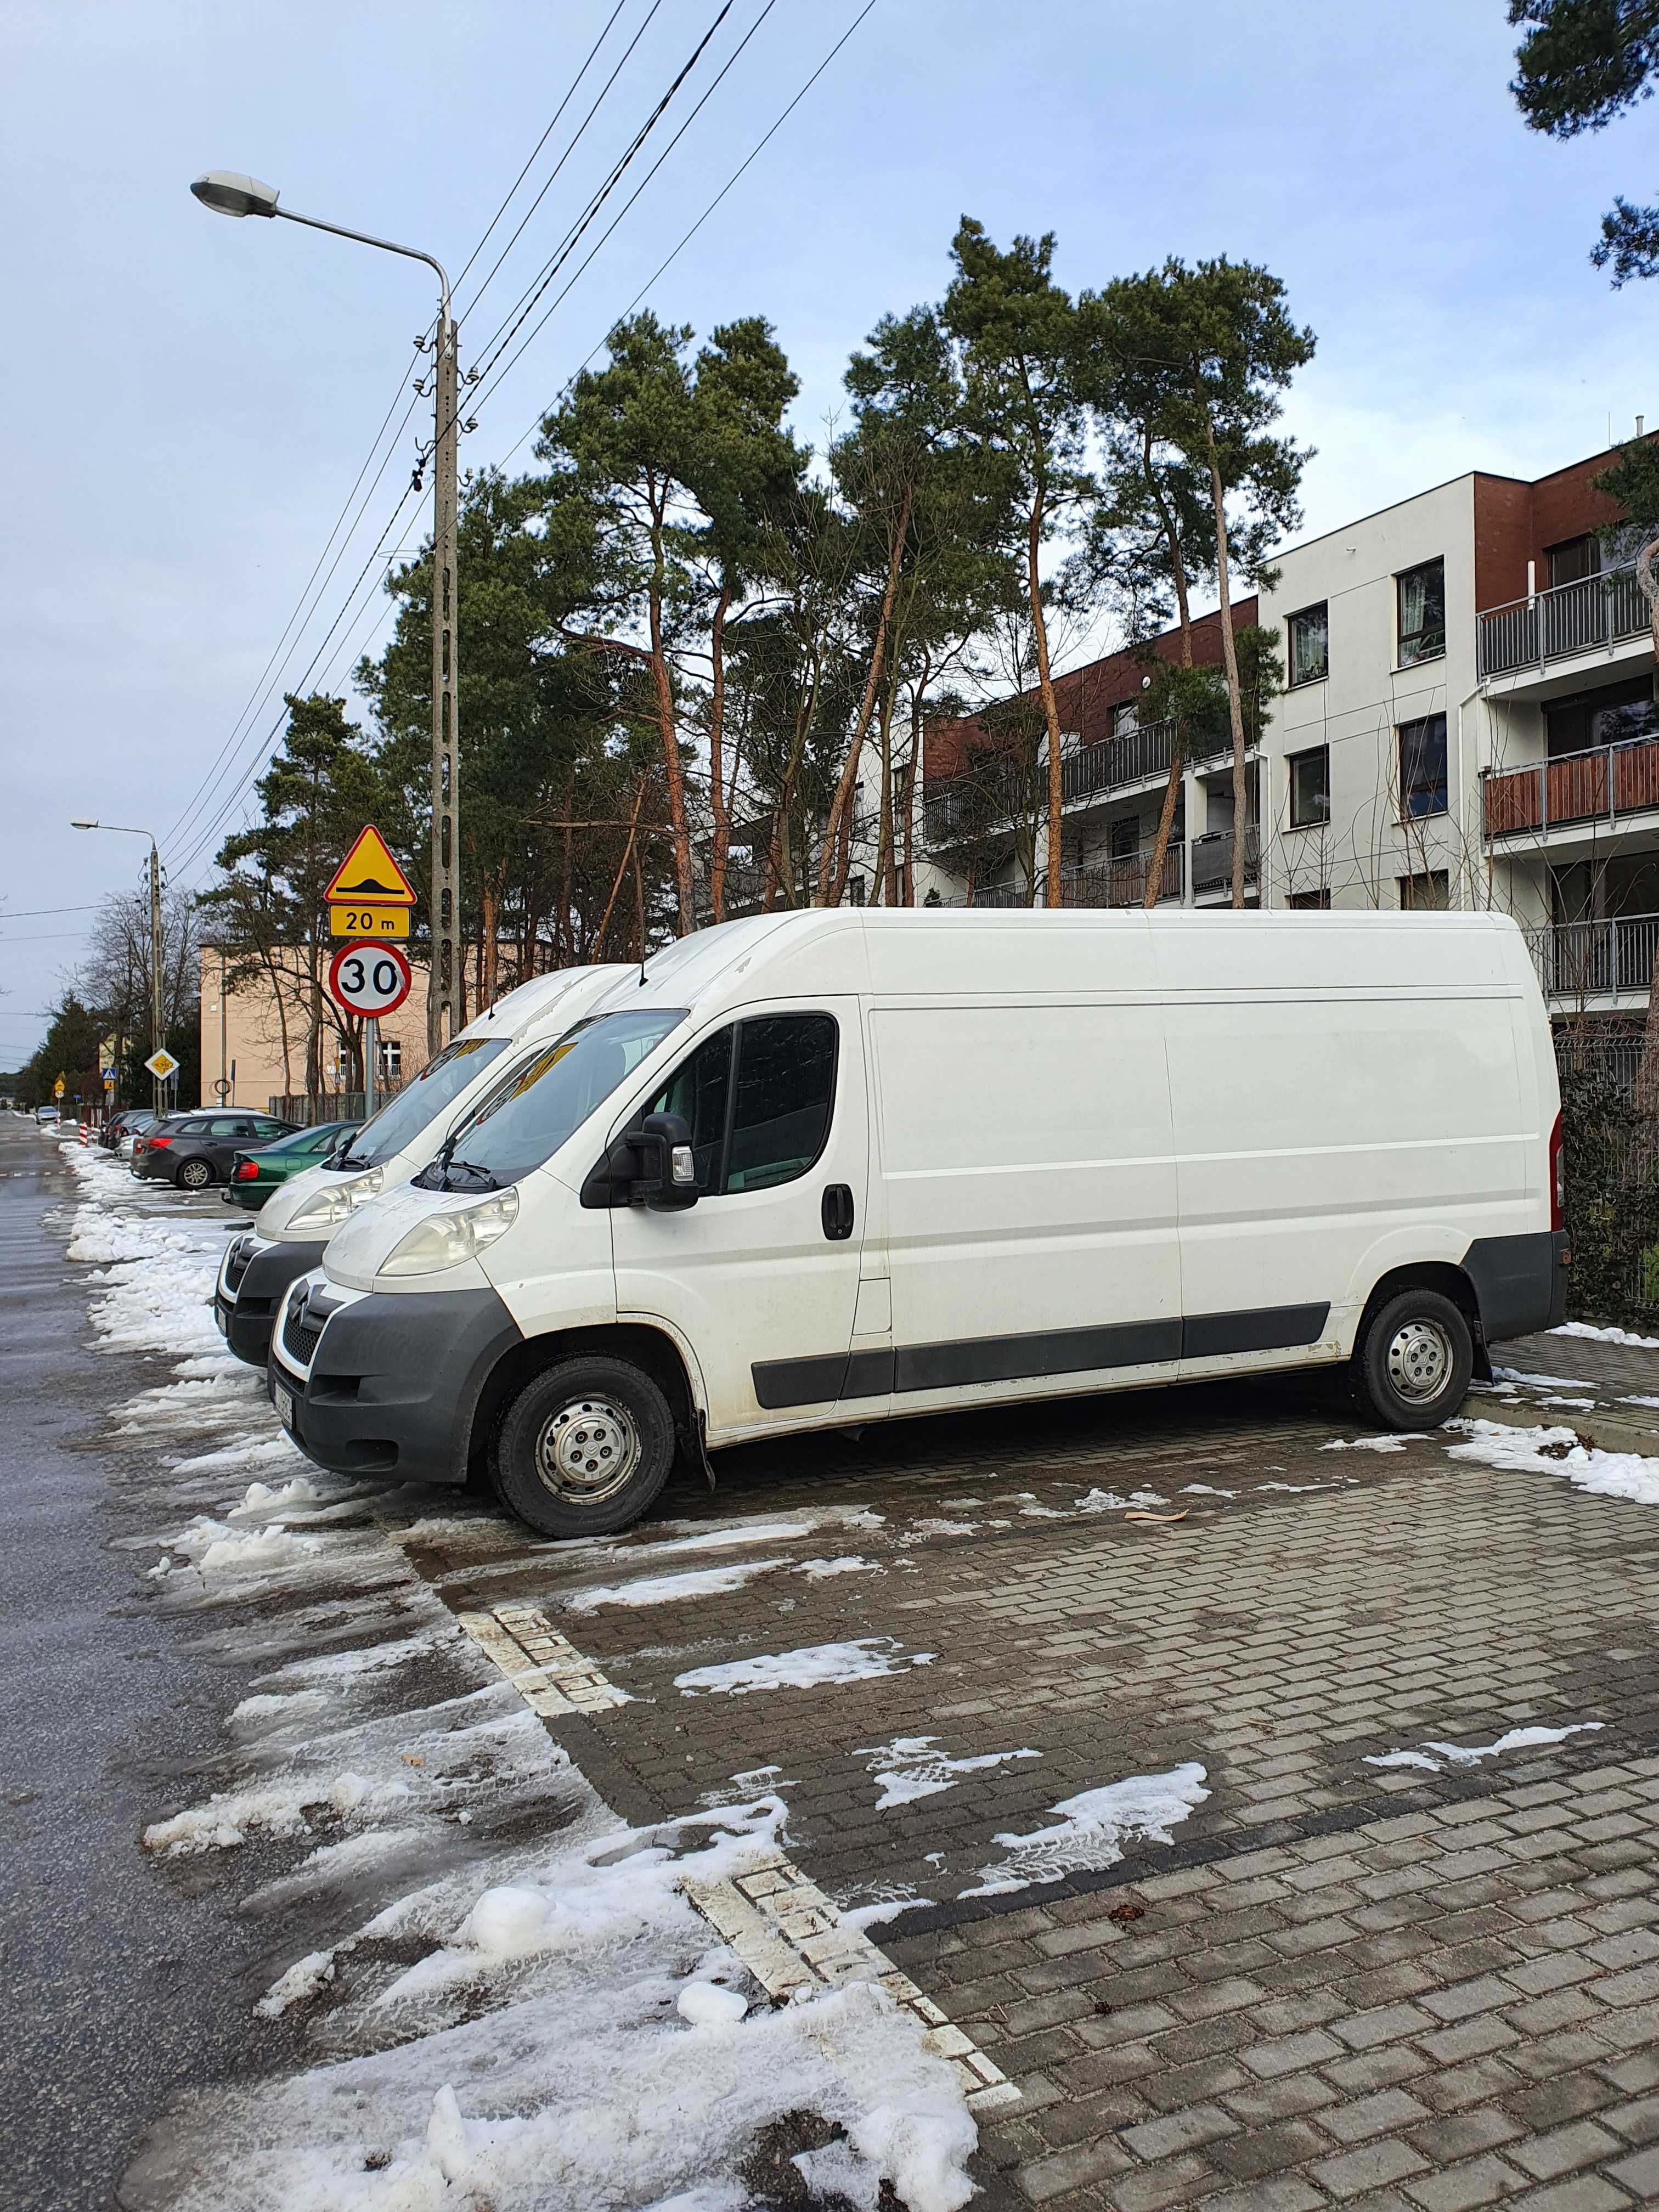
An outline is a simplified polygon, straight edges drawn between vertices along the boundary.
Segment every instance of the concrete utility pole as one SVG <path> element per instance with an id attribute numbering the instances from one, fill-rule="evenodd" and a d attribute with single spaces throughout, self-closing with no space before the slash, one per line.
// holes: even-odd
<path id="1" fill-rule="evenodd" d="M 150 841 L 149 878 L 151 953 L 151 979 L 153 1054 L 165 1048 L 162 962 L 164 951 L 163 943 L 161 872 L 158 848 L 153 837 Z M 155 1088 L 155 1110 L 159 1117 L 164 1109 L 165 1082 L 158 1076 Z"/>
<path id="2" fill-rule="evenodd" d="M 81 830 L 104 830 L 117 834 L 136 835 L 147 839 L 150 848 L 149 871 L 150 936 L 151 940 L 150 979 L 152 1057 L 164 1048 L 163 939 L 161 899 L 161 876 L 157 844 L 154 835 L 147 830 L 103 823 L 98 819 L 76 819 L 70 826 Z M 165 1083 L 158 1077 L 154 1083 L 154 1106 L 158 1117 L 165 1109 Z"/>
<path id="3" fill-rule="evenodd" d="M 425 252 L 281 208 L 278 190 L 240 173 L 210 172 L 192 182 L 190 191 L 204 206 L 228 216 L 279 217 L 422 262 L 437 273 L 441 287 L 434 358 L 434 547 L 431 613 L 433 645 L 430 897 L 431 969 L 428 1002 L 428 1045 L 433 1057 L 456 1030 L 460 981 L 460 924 L 458 664 L 458 609 L 455 574 L 455 538 L 458 499 L 457 347 L 448 279 L 440 262 Z"/>

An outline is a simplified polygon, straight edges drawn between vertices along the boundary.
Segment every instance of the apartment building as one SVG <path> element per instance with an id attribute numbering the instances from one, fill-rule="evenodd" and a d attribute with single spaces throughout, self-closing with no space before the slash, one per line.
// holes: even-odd
<path id="1" fill-rule="evenodd" d="M 1474 471 L 1275 555 L 1276 581 L 1236 615 L 1278 631 L 1287 682 L 1266 719 L 1245 830 L 1250 896 L 1267 907 L 1395 908 L 1501 907 L 1523 923 L 1554 1012 L 1634 1013 L 1646 1004 L 1659 926 L 1659 717 L 1650 622 L 1618 510 L 1593 484 L 1618 455 L 1607 450 L 1533 482 Z M 1137 903 L 1169 758 L 1168 734 L 1135 730 L 1133 698 L 1145 665 L 1121 653 L 1070 677 L 1063 888 L 1079 903 Z M 1161 896 L 1200 903 L 1225 897 L 1231 865 L 1231 763 L 1224 755 L 1190 769 Z M 1025 896 L 1014 858 L 981 839 L 988 865 L 972 885 L 948 835 L 979 725 L 951 724 L 929 737 L 924 817 L 929 847 L 952 872 L 946 896 L 1000 899 Z M 1213 616 L 1206 659 L 1219 650 Z"/>
<path id="2" fill-rule="evenodd" d="M 1055 690 L 1062 734 L 1062 902 L 1086 906 L 1140 906 L 1144 900 L 1171 757 L 1173 726 L 1145 720 L 1141 707 L 1150 656 L 1172 661 L 1180 656 L 1180 634 L 1171 629 L 1138 651 L 1115 653 L 1056 679 Z M 1017 730 L 1018 714 L 1006 710 L 930 725 L 925 737 L 921 847 L 929 858 L 917 896 L 980 904 L 1022 904 L 1046 884 L 1046 742 Z M 1188 760 L 1159 885 L 1158 898 L 1210 904 L 1230 896 L 1234 826 L 1231 755 L 1220 738 Z M 1194 661 L 1214 666 L 1224 658 L 1219 615 L 1211 612 L 1193 624 Z M 1254 895 L 1258 864 L 1255 745 L 1247 762 L 1246 878 Z M 1231 610 L 1237 629 L 1259 620 L 1257 599 L 1249 595 Z M 1034 696 L 1012 705 L 1029 720 L 1039 714 Z M 1024 773 L 1010 760 L 1025 734 Z"/>

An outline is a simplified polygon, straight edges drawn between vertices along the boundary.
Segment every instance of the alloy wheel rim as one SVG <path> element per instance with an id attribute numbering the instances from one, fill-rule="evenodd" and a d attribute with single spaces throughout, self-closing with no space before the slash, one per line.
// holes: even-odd
<path id="1" fill-rule="evenodd" d="M 210 1176 L 201 1163 L 187 1163 L 181 1171 L 181 1179 L 188 1188 L 198 1188 L 204 1187 Z"/>
<path id="2" fill-rule="evenodd" d="M 1438 1322 L 1421 1318 L 1409 1322 L 1398 1329 L 1389 1345 L 1385 1363 L 1389 1381 L 1400 1398 L 1413 1406 L 1428 1403 L 1442 1393 L 1455 1365 L 1450 1336 Z"/>
<path id="3" fill-rule="evenodd" d="M 608 1499 L 626 1486 L 638 1468 L 642 1453 L 637 1428 L 628 1408 L 605 1397 L 586 1395 L 568 1401 L 544 1422 L 537 1439 L 533 1460 L 539 1481 L 554 1495 L 570 1502 L 590 1505 Z"/>

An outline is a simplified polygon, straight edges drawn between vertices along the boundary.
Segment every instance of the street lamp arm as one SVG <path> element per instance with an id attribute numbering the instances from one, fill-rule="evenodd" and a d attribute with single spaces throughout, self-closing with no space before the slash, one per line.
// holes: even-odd
<path id="1" fill-rule="evenodd" d="M 415 249 L 276 206 L 270 211 L 276 216 L 422 262 L 435 272 L 440 279 L 442 319 L 447 323 L 450 312 L 450 283 L 443 266 L 432 256 L 418 249 Z"/>

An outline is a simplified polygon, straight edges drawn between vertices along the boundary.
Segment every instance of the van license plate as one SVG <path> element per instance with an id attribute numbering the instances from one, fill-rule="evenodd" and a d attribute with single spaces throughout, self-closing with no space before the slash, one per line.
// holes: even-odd
<path id="1" fill-rule="evenodd" d="M 282 1425 L 291 1432 L 295 1425 L 295 1402 L 293 1395 L 278 1384 L 274 1390 L 275 1403 Z"/>

